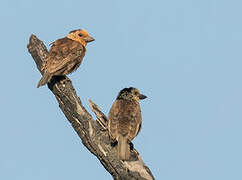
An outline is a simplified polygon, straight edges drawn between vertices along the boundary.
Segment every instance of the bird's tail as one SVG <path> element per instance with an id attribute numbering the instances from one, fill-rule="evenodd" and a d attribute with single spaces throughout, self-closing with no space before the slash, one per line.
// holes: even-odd
<path id="1" fill-rule="evenodd" d="M 130 158 L 130 150 L 129 145 L 127 141 L 127 138 L 121 135 L 119 135 L 118 140 L 118 156 L 120 160 L 129 160 Z"/>
<path id="2" fill-rule="evenodd" d="M 44 85 L 48 83 L 52 77 L 50 73 L 47 71 L 45 72 L 44 73 L 42 77 L 38 83 L 37 88 L 39 88 L 39 87 Z"/>

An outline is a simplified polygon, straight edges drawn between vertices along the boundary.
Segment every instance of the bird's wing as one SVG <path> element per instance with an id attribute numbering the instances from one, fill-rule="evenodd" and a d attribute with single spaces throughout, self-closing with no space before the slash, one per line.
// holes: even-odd
<path id="1" fill-rule="evenodd" d="M 118 100 L 115 100 L 109 112 L 108 119 L 108 125 L 109 135 L 110 135 L 112 139 L 116 139 L 118 134 L 119 117 L 120 111 L 119 113 L 120 105 L 120 104 Z"/>
<path id="2" fill-rule="evenodd" d="M 76 59 L 81 56 L 84 51 L 84 47 L 79 43 L 65 37 L 66 38 L 64 38 L 57 40 L 53 43 L 49 53 L 49 56 L 47 62 L 47 68 L 49 72 L 50 73 L 56 75 L 61 74 L 63 73 L 63 69 L 65 69 L 66 65 Z"/>

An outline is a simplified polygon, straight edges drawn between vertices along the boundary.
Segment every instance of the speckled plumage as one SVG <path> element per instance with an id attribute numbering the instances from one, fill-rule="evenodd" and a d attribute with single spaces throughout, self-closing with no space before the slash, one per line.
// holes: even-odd
<path id="1" fill-rule="evenodd" d="M 136 137 L 140 130 L 142 121 L 141 111 L 139 103 L 139 100 L 147 97 L 139 93 L 139 92 L 136 88 L 130 87 L 132 88 L 125 88 L 121 90 L 118 96 L 114 102 L 110 110 L 108 118 L 108 126 L 109 134 L 112 140 L 117 141 L 118 141 L 118 155 L 120 159 L 125 160 L 129 160 L 130 156 L 130 154 L 129 143 Z"/>
<path id="2" fill-rule="evenodd" d="M 81 64 L 86 51 L 86 44 L 94 40 L 94 38 L 90 37 L 88 33 L 84 30 L 74 30 L 69 33 L 66 37 L 56 40 L 52 45 L 49 52 L 49 56 L 48 57 L 44 63 L 42 68 L 44 72 L 43 76 L 39 82 L 37 87 L 39 87 L 46 84 L 47 83 L 51 80 L 52 76 L 65 75 L 71 73 L 77 69 L 80 65 Z"/>
<path id="3" fill-rule="evenodd" d="M 77 69 L 80 65 L 82 61 L 86 51 L 86 48 L 80 43 L 71 39 L 69 39 L 65 37 L 54 42 L 50 50 L 48 60 L 46 61 L 46 65 L 45 69 L 50 73 L 54 75 L 65 75 L 71 73 Z"/>

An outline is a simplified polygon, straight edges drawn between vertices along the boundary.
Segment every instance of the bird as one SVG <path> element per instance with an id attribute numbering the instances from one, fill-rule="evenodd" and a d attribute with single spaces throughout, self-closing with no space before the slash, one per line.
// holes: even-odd
<path id="1" fill-rule="evenodd" d="M 142 119 L 140 105 L 139 106 L 139 101 L 144 99 L 148 97 L 142 94 L 141 94 L 139 90 L 138 89 L 133 87 L 128 87 L 130 88 L 125 88 L 120 91 L 109 112 L 108 117 L 108 131 L 112 142 L 117 142 L 118 159 L 123 160 L 130 160 L 130 146 L 131 142 L 138 134 L 141 128 Z"/>
<path id="2" fill-rule="evenodd" d="M 53 76 L 59 76 L 66 75 L 73 72 L 74 71 L 79 67 L 82 62 L 84 55 L 85 57 L 87 43 L 94 41 L 95 39 L 89 35 L 87 31 L 83 29 L 78 29 L 76 30 L 70 31 L 68 35 L 66 37 L 59 39 L 52 43 L 50 44 L 52 45 L 46 60 L 45 60 L 41 69 L 43 71 L 43 75 L 39 82 L 37 86 L 37 88 L 46 84 L 50 81 Z"/>

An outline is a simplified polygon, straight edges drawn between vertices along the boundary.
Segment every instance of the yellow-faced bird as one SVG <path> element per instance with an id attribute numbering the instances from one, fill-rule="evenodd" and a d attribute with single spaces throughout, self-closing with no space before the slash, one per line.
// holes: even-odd
<path id="1" fill-rule="evenodd" d="M 125 88 L 119 92 L 119 93 L 110 110 L 108 117 L 108 129 L 110 137 L 113 142 L 117 141 L 118 151 L 118 156 L 120 160 L 129 160 L 130 158 L 130 147 L 129 145 L 134 138 L 136 137 L 140 130 L 142 121 L 141 111 L 139 103 L 139 101 L 146 98 L 146 96 L 140 93 L 138 89 L 131 87 L 129 88 Z"/>
<path id="2" fill-rule="evenodd" d="M 69 33 L 66 37 L 59 39 L 52 43 L 52 45 L 50 49 L 49 54 L 46 60 L 43 64 L 42 70 L 44 70 L 44 73 L 37 86 L 38 87 L 42 86 L 48 83 L 54 75 L 55 76 L 66 75 L 73 72 L 74 71 L 79 67 L 85 55 L 86 49 L 86 44 L 92 41 L 94 41 L 94 38 L 89 35 L 87 31 L 79 29 L 78 30 L 74 30 L 70 32 Z"/>

